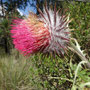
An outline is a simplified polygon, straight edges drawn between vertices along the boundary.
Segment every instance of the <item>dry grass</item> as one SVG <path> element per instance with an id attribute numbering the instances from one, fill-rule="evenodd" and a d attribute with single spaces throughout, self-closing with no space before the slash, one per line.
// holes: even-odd
<path id="1" fill-rule="evenodd" d="M 7 56 L 3 55 L 5 56 L 0 56 L 0 90 L 42 90 L 42 88 L 40 84 L 41 81 L 38 75 L 38 72 L 34 65 L 29 58 L 27 59 L 24 57 L 20 55 L 19 54 L 19 58 L 17 60 L 18 53 L 12 52 L 14 53 L 10 56 Z"/>

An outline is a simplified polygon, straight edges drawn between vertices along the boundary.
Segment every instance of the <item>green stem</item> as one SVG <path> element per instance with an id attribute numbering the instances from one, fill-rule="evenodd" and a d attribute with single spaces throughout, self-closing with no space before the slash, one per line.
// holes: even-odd
<path id="1" fill-rule="evenodd" d="M 89 63 L 88 58 L 87 60 L 83 53 L 81 49 L 80 50 L 80 46 L 77 41 L 77 40 L 72 38 L 71 40 L 75 41 L 76 45 L 74 45 L 72 41 L 70 42 L 71 46 L 72 47 L 69 47 L 70 50 L 74 52 L 80 57 L 82 61 L 87 61 L 86 65 L 87 65 L 88 68 L 90 68 L 90 61 Z"/>
<path id="2" fill-rule="evenodd" d="M 58 79 L 65 80 L 71 82 L 72 82 L 74 81 L 66 78 L 56 77 L 47 77 L 50 79 Z"/>

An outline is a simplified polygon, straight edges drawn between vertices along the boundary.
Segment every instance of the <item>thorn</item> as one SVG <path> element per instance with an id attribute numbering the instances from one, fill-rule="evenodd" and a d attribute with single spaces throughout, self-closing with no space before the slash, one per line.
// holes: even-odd
<path id="1" fill-rule="evenodd" d="M 47 8 L 47 1 L 45 5 L 45 10 L 47 14 L 50 24 L 51 22 L 50 15 Z"/>
<path id="2" fill-rule="evenodd" d="M 55 2 L 54 11 L 54 26 L 56 26 L 56 4 Z"/>

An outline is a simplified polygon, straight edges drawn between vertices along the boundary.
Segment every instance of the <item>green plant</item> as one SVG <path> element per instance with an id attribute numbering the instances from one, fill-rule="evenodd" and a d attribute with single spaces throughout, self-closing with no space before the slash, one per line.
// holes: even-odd
<path id="1" fill-rule="evenodd" d="M 70 13 L 70 18 L 73 19 L 71 23 L 70 22 L 70 27 L 75 30 L 72 31 L 72 36 L 76 39 L 77 39 L 80 45 L 81 47 L 82 45 L 82 50 L 83 48 L 89 57 L 90 55 L 90 47 L 89 49 L 90 45 L 89 39 L 90 41 L 89 37 L 90 38 L 89 32 L 90 34 L 90 20 L 89 22 L 90 18 L 90 3 L 89 2 L 83 3 L 85 2 L 73 2 L 73 4 L 65 4 L 68 5 L 69 10 L 68 13 Z"/>
<path id="2" fill-rule="evenodd" d="M 36 68 L 33 63 L 29 60 L 28 59 L 26 60 L 23 56 L 19 56 L 18 60 L 17 58 L 16 60 L 15 57 L 17 55 L 13 54 L 11 55 L 13 56 L 8 56 L 0 57 L 0 90 L 6 90 L 4 89 L 9 90 L 29 90 L 36 89 L 40 89 L 42 90 L 42 86 L 39 84 L 42 82 L 39 77 L 38 74 L 38 72 Z"/>

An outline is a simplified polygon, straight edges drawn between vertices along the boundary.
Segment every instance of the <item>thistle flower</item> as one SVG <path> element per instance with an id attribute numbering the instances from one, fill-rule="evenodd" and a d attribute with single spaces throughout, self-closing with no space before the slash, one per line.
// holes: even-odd
<path id="1" fill-rule="evenodd" d="M 28 18 L 24 19 L 18 19 L 14 20 L 12 27 L 11 33 L 12 35 L 13 40 L 13 44 L 14 44 L 16 49 L 17 49 L 22 53 L 25 55 L 29 55 L 37 52 L 47 53 L 51 53 L 55 54 L 55 53 L 59 55 L 63 55 L 65 51 L 65 47 L 66 48 L 69 41 L 70 36 L 69 31 L 70 33 L 68 26 L 69 21 L 68 17 L 63 16 L 59 15 L 59 11 L 60 10 L 56 11 L 56 6 L 54 7 L 54 11 L 50 9 L 47 8 L 47 5 L 45 5 L 45 9 L 44 7 L 43 12 L 39 9 L 37 10 L 41 13 L 40 14 L 38 17 L 36 14 L 32 13 L 29 14 Z"/>

